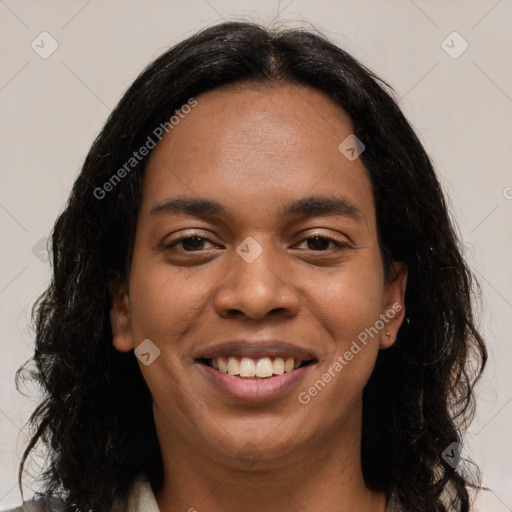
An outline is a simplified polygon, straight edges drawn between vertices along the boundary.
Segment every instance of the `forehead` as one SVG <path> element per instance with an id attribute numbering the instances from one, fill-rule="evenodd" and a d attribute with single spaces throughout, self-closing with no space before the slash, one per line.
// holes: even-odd
<path id="1" fill-rule="evenodd" d="M 292 155 L 325 153 L 326 157 L 332 156 L 339 157 L 338 147 L 341 136 L 348 135 L 353 132 L 352 120 L 335 102 L 319 91 L 308 87 L 293 85 L 237 84 L 214 90 L 200 95 L 197 99 L 198 105 L 188 114 L 181 119 L 154 152 L 156 158 L 166 145 L 168 150 L 176 149 L 184 143 L 188 147 L 203 152 L 206 146 L 215 151 L 210 154 L 211 158 L 228 156 L 236 149 L 241 148 L 245 153 L 258 152 L 262 157 L 271 154 L 274 158 L 280 156 L 283 161 Z M 187 155 L 181 154 L 179 159 L 186 160 Z M 274 152 L 279 148 L 279 155 Z"/>
<path id="2" fill-rule="evenodd" d="M 143 206 L 148 213 L 154 204 L 174 196 L 193 196 L 210 197 L 235 207 L 239 204 L 264 204 L 270 208 L 299 197 L 307 195 L 339 195 L 357 203 L 371 216 L 374 212 L 370 181 L 360 158 L 350 161 L 338 149 L 341 142 L 354 132 L 350 117 L 335 102 L 319 91 L 306 87 L 294 85 L 269 86 L 265 85 L 244 84 L 226 87 L 208 92 L 197 97 L 197 105 L 176 124 L 154 149 L 147 166 L 144 193 Z"/>

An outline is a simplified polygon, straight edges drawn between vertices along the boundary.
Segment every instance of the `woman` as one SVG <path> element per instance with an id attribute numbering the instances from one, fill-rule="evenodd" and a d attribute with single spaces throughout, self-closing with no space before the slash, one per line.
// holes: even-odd
<path id="1" fill-rule="evenodd" d="M 34 310 L 37 330 L 34 377 L 43 387 L 45 398 L 31 418 L 35 431 L 19 470 L 39 442 L 48 448 L 44 495 L 75 510 L 218 511 L 426 511 L 469 510 L 468 488 L 477 483 L 459 460 L 462 427 L 472 418 L 474 385 L 486 362 L 485 344 L 474 326 L 471 302 L 472 276 L 465 262 L 432 164 L 385 84 L 350 56 L 320 36 L 303 31 L 271 31 L 249 23 L 225 23 L 200 32 L 163 54 L 138 77 L 118 104 L 91 149 L 53 233 L 53 280 Z"/>

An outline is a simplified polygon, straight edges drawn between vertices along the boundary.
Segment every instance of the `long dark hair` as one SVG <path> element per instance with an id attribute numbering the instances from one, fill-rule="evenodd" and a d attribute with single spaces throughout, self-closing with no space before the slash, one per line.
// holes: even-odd
<path id="1" fill-rule="evenodd" d="M 408 282 L 405 300 L 407 315 L 394 347 L 380 352 L 374 371 L 364 391 L 362 461 L 364 476 L 369 486 L 394 494 L 407 511 L 446 511 L 439 496 L 447 486 L 459 502 L 461 512 L 469 511 L 468 485 L 472 483 L 465 466 L 449 464 L 441 455 L 453 442 L 462 443 L 460 432 L 471 419 L 475 408 L 473 389 L 487 358 L 486 349 L 474 323 L 471 298 L 476 283 L 461 253 L 460 244 L 430 159 L 399 108 L 388 85 L 338 47 L 321 36 L 302 30 L 269 30 L 250 23 L 223 23 L 199 32 L 163 54 L 141 73 L 116 106 L 91 148 L 65 208 L 54 226 L 51 241 L 53 275 L 50 285 L 33 308 L 36 335 L 34 371 L 22 366 L 16 375 L 36 379 L 44 392 L 43 400 L 29 419 L 34 432 L 20 464 L 19 482 L 22 487 L 22 472 L 29 454 L 41 441 L 48 449 L 47 465 L 41 475 L 45 493 L 87 509 L 108 510 L 116 497 L 125 496 L 136 476 L 145 471 L 156 489 L 162 482 L 162 462 L 152 414 L 151 397 L 132 352 L 122 354 L 113 348 L 109 314 L 111 304 L 108 283 L 127 280 L 147 155 L 119 179 L 111 180 L 156 129 L 192 98 L 223 85 L 245 82 L 268 84 L 301 84 L 325 93 L 350 115 L 356 135 L 367 147 L 361 157 L 371 177 L 377 214 L 378 232 L 386 271 L 393 260 L 407 263 Z M 108 194 L 97 192 L 111 179 Z"/>

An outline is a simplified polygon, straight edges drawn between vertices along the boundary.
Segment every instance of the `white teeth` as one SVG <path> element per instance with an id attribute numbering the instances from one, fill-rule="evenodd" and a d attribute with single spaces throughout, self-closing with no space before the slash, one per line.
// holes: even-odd
<path id="1" fill-rule="evenodd" d="M 212 360 L 212 367 L 213 365 L 213 361 L 216 361 L 220 372 L 224 373 L 228 373 L 228 365 L 224 359 L 225 358 L 219 357 Z"/>
<path id="2" fill-rule="evenodd" d="M 239 375 L 240 373 L 240 365 L 237 359 L 233 357 L 229 357 L 228 360 L 227 368 L 227 372 L 231 375 Z"/>
<path id="3" fill-rule="evenodd" d="M 239 367 L 241 377 L 254 377 L 256 374 L 256 367 L 254 362 L 253 359 L 247 357 L 243 357 L 241 360 Z"/>
<path id="4" fill-rule="evenodd" d="M 210 363 L 213 368 L 218 370 L 222 373 L 226 373 L 235 376 L 240 374 L 240 377 L 249 378 L 255 377 L 262 378 L 267 378 L 273 375 L 279 375 L 290 372 L 299 367 L 303 363 L 299 359 L 297 362 L 292 358 L 284 359 L 281 357 L 277 357 L 273 360 L 269 357 L 265 357 L 257 359 L 246 357 L 241 358 L 231 357 L 227 358 L 227 363 L 225 357 L 218 357 L 210 360 Z"/>
<path id="5" fill-rule="evenodd" d="M 256 376 L 261 378 L 270 377 L 273 373 L 273 365 L 271 360 L 268 356 L 257 361 L 256 368 Z"/>
<path id="6" fill-rule="evenodd" d="M 284 362 L 283 358 L 279 357 L 275 359 L 273 363 L 273 373 L 278 375 L 284 373 Z"/>

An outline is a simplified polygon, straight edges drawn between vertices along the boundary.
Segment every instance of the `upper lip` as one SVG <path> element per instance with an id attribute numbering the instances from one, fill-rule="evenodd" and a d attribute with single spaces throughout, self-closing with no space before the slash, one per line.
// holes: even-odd
<path id="1" fill-rule="evenodd" d="M 204 348 L 198 352 L 196 359 L 212 359 L 218 357 L 235 357 L 239 358 L 246 357 L 252 358 L 273 357 L 291 358 L 302 361 L 307 361 L 316 359 L 315 354 L 310 350 L 299 347 L 288 342 L 277 340 L 235 340 Z"/>

